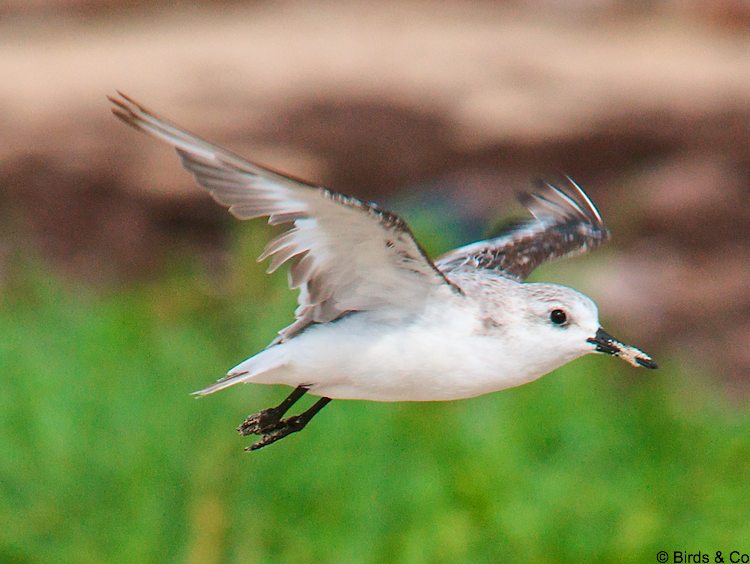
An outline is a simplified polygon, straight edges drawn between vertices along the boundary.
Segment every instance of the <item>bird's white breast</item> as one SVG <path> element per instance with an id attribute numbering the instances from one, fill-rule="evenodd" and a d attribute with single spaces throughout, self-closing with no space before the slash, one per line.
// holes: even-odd
<path id="1" fill-rule="evenodd" d="M 502 331 L 487 332 L 476 304 L 469 300 L 441 300 L 428 303 L 423 311 L 409 315 L 393 312 L 364 312 L 352 314 L 336 322 L 312 327 L 299 336 L 280 346 L 287 347 L 288 361 L 285 367 L 254 381 L 294 385 L 309 384 L 314 395 L 342 399 L 362 399 L 378 401 L 424 401 L 462 399 L 526 383 L 551 370 L 554 366 L 530 366 L 521 359 L 525 354 L 512 339 L 504 338 Z"/>

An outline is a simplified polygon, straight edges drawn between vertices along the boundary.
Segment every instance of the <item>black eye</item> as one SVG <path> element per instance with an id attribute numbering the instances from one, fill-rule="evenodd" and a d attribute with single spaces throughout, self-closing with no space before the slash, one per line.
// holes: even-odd
<path id="1" fill-rule="evenodd" d="M 550 320 L 553 324 L 560 325 L 564 325 L 567 321 L 567 316 L 564 310 L 559 309 L 555 309 L 550 312 Z"/>

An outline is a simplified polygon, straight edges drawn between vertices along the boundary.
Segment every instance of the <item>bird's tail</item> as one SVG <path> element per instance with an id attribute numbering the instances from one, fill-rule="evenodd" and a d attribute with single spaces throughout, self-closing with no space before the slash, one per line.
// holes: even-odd
<path id="1" fill-rule="evenodd" d="M 208 395 L 238 383 L 243 383 L 252 382 L 257 376 L 280 367 L 286 363 L 286 352 L 282 346 L 276 345 L 264 350 L 233 368 L 223 377 L 213 384 L 203 389 L 193 392 L 193 395 L 200 396 Z"/>

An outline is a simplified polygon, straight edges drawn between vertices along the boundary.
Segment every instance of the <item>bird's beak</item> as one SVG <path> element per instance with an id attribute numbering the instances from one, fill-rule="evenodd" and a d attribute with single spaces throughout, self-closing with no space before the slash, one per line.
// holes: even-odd
<path id="1" fill-rule="evenodd" d="M 613 356 L 617 356 L 636 367 L 638 366 L 650 369 L 656 369 L 657 365 L 651 357 L 642 351 L 632 346 L 622 343 L 607 333 L 600 327 L 593 338 L 587 339 L 587 342 L 595 345 L 595 351 L 609 354 Z"/>

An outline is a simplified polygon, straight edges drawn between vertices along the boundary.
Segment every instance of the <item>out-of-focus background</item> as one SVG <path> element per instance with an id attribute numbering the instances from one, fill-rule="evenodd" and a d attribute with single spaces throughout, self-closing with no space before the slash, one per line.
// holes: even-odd
<path id="1" fill-rule="evenodd" d="M 7 0 L 0 8 L 0 395 L 0 561 L 70 561 L 485 561 L 506 558 L 547 561 L 654 559 L 657 551 L 750 551 L 750 420 L 747 416 L 750 348 L 750 6 L 745 0 L 426 2 L 174 2 L 162 4 L 87 0 Z M 541 268 L 534 279 L 566 283 L 595 298 L 608 331 L 651 352 L 662 366 L 657 372 L 638 371 L 612 358 L 586 357 L 529 386 L 467 401 L 441 404 L 332 403 L 302 434 L 250 455 L 233 429 L 246 414 L 279 402 L 288 389 L 240 386 L 198 402 L 188 395 L 262 347 L 291 319 L 295 296 L 285 289 L 284 272 L 268 278 L 254 259 L 272 232 L 260 222 L 240 224 L 195 187 L 169 149 L 126 128 L 110 115 L 105 95 L 120 89 L 182 125 L 267 165 L 389 207 L 404 216 L 432 255 L 485 235 L 503 219 L 524 214 L 512 196 L 540 174 L 564 172 L 578 180 L 597 202 L 614 235 L 611 244 L 596 254 Z"/>

